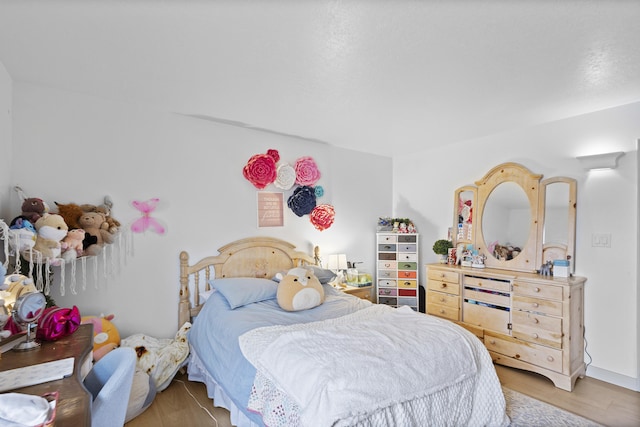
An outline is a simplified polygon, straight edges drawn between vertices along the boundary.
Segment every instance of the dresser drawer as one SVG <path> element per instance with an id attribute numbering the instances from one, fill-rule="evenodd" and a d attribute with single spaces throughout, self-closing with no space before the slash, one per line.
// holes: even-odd
<path id="1" fill-rule="evenodd" d="M 398 253 L 396 258 L 400 261 L 406 261 L 417 262 L 418 258 L 416 253 Z"/>
<path id="2" fill-rule="evenodd" d="M 438 292 L 428 292 L 427 297 L 427 305 L 440 305 L 452 308 L 459 309 L 460 297 L 449 294 Z"/>
<path id="3" fill-rule="evenodd" d="M 377 240 L 379 244 L 388 243 L 396 243 L 397 241 L 397 236 L 395 235 L 379 235 Z"/>
<path id="4" fill-rule="evenodd" d="M 537 312 L 557 316 L 562 316 L 562 305 L 561 301 L 553 300 L 548 300 L 537 298 L 514 295 L 513 298 L 513 308 L 521 310 Z"/>
<path id="5" fill-rule="evenodd" d="M 378 260 L 391 260 L 395 261 L 397 258 L 397 254 L 394 252 L 379 252 L 378 255 Z"/>
<path id="6" fill-rule="evenodd" d="M 405 297 L 399 297 L 398 300 L 398 306 L 403 305 L 415 307 L 417 306 L 417 298 Z"/>
<path id="7" fill-rule="evenodd" d="M 536 284 L 534 283 L 520 282 L 516 281 L 513 285 L 513 290 L 515 294 L 520 295 L 551 299 L 562 301 L 563 291 L 562 286 Z"/>
<path id="8" fill-rule="evenodd" d="M 385 270 L 383 269 L 392 270 L 396 270 L 397 268 L 397 262 L 395 261 L 379 261 L 378 264 L 378 269 Z"/>
<path id="9" fill-rule="evenodd" d="M 397 285 L 397 281 L 395 280 L 379 280 L 378 282 L 378 286 L 381 287 L 396 287 Z"/>
<path id="10" fill-rule="evenodd" d="M 478 304 L 474 304 L 466 301 L 463 304 L 463 321 L 472 325 L 499 332 L 506 334 L 509 334 L 508 323 L 509 325 L 509 311 L 499 309 Z"/>
<path id="11" fill-rule="evenodd" d="M 401 236 L 397 236 L 397 241 L 401 243 L 416 243 L 417 241 L 417 236 L 415 235 L 399 235 Z"/>
<path id="12" fill-rule="evenodd" d="M 397 288 L 379 288 L 378 291 L 378 295 L 383 296 L 397 296 Z"/>
<path id="13" fill-rule="evenodd" d="M 417 270 L 417 263 L 415 262 L 401 261 L 400 260 L 397 264 L 398 269 L 403 270 Z"/>
<path id="14" fill-rule="evenodd" d="M 493 290 L 503 292 L 511 292 L 511 284 L 509 281 L 495 280 L 490 279 L 471 276 L 463 276 L 463 285 L 466 287 L 472 287 Z"/>
<path id="15" fill-rule="evenodd" d="M 460 287 L 458 283 L 454 283 L 443 281 L 432 280 L 430 279 L 427 283 L 428 290 L 433 291 L 437 291 L 444 292 L 457 295 L 460 295 Z"/>
<path id="16" fill-rule="evenodd" d="M 397 248 L 396 244 L 388 243 L 381 243 L 383 244 L 378 244 L 378 251 L 381 252 L 396 252 Z"/>
<path id="17" fill-rule="evenodd" d="M 433 315 L 455 321 L 459 321 L 459 309 L 443 305 L 435 304 L 427 304 L 427 314 Z"/>
<path id="18" fill-rule="evenodd" d="M 394 280 L 396 277 L 396 271 L 394 270 L 378 270 L 378 278 L 381 279 L 393 278 Z M 394 282 L 395 284 L 395 279 Z"/>
<path id="19" fill-rule="evenodd" d="M 417 297 L 417 289 L 398 289 L 398 295 L 402 297 L 402 296 L 411 297 Z"/>
<path id="20" fill-rule="evenodd" d="M 428 268 L 428 279 L 436 281 L 444 281 L 458 284 L 459 280 L 459 275 L 457 272 Z"/>
<path id="21" fill-rule="evenodd" d="M 396 306 L 397 304 L 397 298 L 393 297 L 384 297 L 380 296 L 378 299 L 378 303 L 392 306 Z"/>
<path id="22" fill-rule="evenodd" d="M 490 304 L 498 305 L 504 307 L 510 307 L 510 297 L 507 295 L 489 292 L 484 292 L 465 288 L 463 291 L 464 298 L 482 302 Z"/>
<path id="23" fill-rule="evenodd" d="M 562 351 L 530 343 L 526 343 L 507 337 L 497 337 L 488 332 L 485 332 L 484 343 L 488 350 L 494 352 L 525 362 L 551 370 L 558 372 L 562 372 Z"/>
<path id="24" fill-rule="evenodd" d="M 512 335 L 517 338 L 527 341 L 551 346 L 557 348 L 561 348 L 562 344 L 562 319 L 545 315 L 526 312 L 515 310 L 512 314 Z"/>
<path id="25" fill-rule="evenodd" d="M 398 271 L 397 276 L 400 279 L 416 279 L 417 277 L 417 271 L 409 271 L 401 270 L 403 271 Z"/>
<path id="26" fill-rule="evenodd" d="M 398 283 L 398 287 L 403 288 L 417 288 L 417 280 L 399 280 Z"/>
<path id="27" fill-rule="evenodd" d="M 398 244 L 398 252 L 405 252 L 416 253 L 417 249 L 417 245 L 415 244 Z"/>

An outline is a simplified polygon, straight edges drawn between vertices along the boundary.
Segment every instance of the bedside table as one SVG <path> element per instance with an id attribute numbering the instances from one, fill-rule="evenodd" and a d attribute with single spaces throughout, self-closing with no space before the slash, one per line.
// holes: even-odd
<path id="1" fill-rule="evenodd" d="M 359 298 L 367 300 L 372 301 L 373 290 L 373 286 L 371 285 L 366 286 L 362 287 L 358 287 L 350 286 L 346 285 L 344 288 L 339 286 L 335 288 L 341 291 Z"/>

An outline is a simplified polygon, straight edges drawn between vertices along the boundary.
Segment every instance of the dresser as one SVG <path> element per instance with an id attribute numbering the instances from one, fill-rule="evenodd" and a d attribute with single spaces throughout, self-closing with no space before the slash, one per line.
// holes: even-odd
<path id="1" fill-rule="evenodd" d="M 74 375 L 61 379 L 13 390 L 11 392 L 39 395 L 55 391 L 59 392 L 56 412 L 55 427 L 68 427 L 91 426 L 91 395 L 83 385 L 82 380 L 91 368 L 93 341 L 93 328 L 91 324 L 82 325 L 71 335 L 52 342 L 42 342 L 40 349 L 23 352 L 18 352 L 11 350 L 3 353 L 0 362 L 0 371 L 8 370 L 66 358 L 74 356 Z"/>
<path id="2" fill-rule="evenodd" d="M 558 388 L 571 391 L 577 378 L 585 375 L 583 309 L 585 277 L 548 277 L 532 273 L 485 268 L 480 269 L 429 263 L 426 267 L 427 280 L 426 299 L 427 303 L 426 312 L 455 322 L 472 332 L 485 344 L 495 363 L 539 373 L 551 379 Z"/>
<path id="3" fill-rule="evenodd" d="M 396 307 L 401 306 L 409 306 L 416 311 L 419 311 L 419 298 L 418 285 L 419 281 L 418 266 L 418 233 L 377 233 L 377 267 L 376 271 L 377 295 L 377 303 Z"/>

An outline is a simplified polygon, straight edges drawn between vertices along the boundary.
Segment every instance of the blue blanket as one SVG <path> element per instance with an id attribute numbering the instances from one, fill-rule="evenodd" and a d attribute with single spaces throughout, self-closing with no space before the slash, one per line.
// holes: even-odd
<path id="1" fill-rule="evenodd" d="M 238 338 L 242 334 L 258 327 L 277 325 L 288 325 L 335 318 L 355 312 L 372 304 L 369 302 L 340 292 L 328 285 L 324 285 L 326 298 L 324 303 L 312 309 L 295 312 L 288 312 L 281 309 L 275 299 L 250 304 L 232 310 L 224 297 L 216 291 L 211 295 L 194 321 L 188 337 L 189 342 L 202 361 L 212 378 L 223 388 L 236 406 L 258 425 L 263 425 L 260 415 L 246 410 L 250 392 L 256 372 L 254 367 L 245 359 L 240 349 Z"/>

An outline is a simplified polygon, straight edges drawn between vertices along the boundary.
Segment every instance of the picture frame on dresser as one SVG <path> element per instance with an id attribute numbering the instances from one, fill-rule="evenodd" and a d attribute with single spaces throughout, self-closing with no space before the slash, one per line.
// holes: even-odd
<path id="1" fill-rule="evenodd" d="M 574 179 L 566 177 L 553 177 L 542 180 L 542 175 L 533 173 L 521 164 L 505 163 L 492 168 L 476 185 L 461 187 L 454 192 L 454 230 L 459 227 L 461 194 L 472 197 L 473 222 L 469 224 L 468 233 L 456 233 L 457 243 L 472 245 L 476 251 L 485 257 L 486 268 L 481 269 L 454 265 L 430 264 L 426 266 L 426 312 L 457 323 L 472 332 L 485 344 L 495 363 L 539 373 L 547 377 L 559 388 L 572 392 L 578 378 L 583 377 L 586 371 L 584 360 L 584 288 L 587 278 L 573 275 L 575 267 L 575 236 L 577 185 Z M 570 274 L 563 277 L 537 274 L 541 264 L 555 260 L 570 261 Z M 516 230 L 512 237 L 498 232 L 492 223 L 500 223 L 503 230 Z M 493 205 L 510 206 L 513 212 L 495 210 Z M 495 251 L 496 245 L 505 246 L 509 253 Z M 512 219 L 521 220 L 512 225 L 507 222 Z M 487 217 L 495 214 L 499 219 Z"/>

